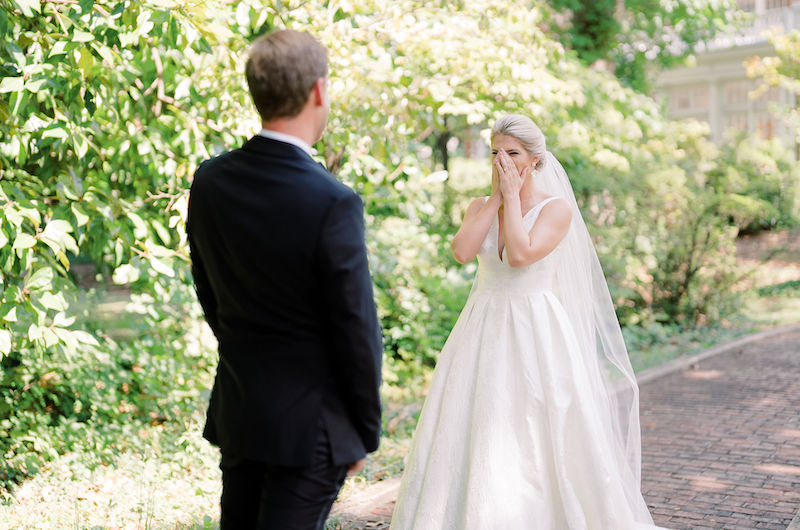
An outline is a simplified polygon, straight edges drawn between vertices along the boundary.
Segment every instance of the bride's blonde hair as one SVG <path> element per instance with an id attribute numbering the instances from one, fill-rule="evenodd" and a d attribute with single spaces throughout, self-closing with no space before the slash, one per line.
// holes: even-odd
<path id="1" fill-rule="evenodd" d="M 529 118 L 525 116 L 517 114 L 510 114 L 501 117 L 495 123 L 491 132 L 491 138 L 493 141 L 496 136 L 501 135 L 509 136 L 517 139 L 528 153 L 533 157 L 538 157 L 538 161 L 533 169 L 539 170 L 543 168 L 546 162 L 546 143 L 544 135 L 537 125 Z"/>

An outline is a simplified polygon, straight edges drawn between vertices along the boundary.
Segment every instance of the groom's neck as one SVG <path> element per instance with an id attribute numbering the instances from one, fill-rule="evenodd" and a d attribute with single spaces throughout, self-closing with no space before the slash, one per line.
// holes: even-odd
<path id="1" fill-rule="evenodd" d="M 308 116 L 304 116 L 305 112 L 293 117 L 284 117 L 262 122 L 262 128 L 294 136 L 304 141 L 309 145 L 313 145 L 319 138 L 318 127 L 313 120 Z"/>

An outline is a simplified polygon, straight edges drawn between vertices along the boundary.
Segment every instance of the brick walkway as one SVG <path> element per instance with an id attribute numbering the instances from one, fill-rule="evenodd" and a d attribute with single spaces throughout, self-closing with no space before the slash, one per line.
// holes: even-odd
<path id="1" fill-rule="evenodd" d="M 643 448 L 643 493 L 657 524 L 672 529 L 785 530 L 800 509 L 800 329 L 756 342 L 702 361 L 691 369 L 673 373 L 641 385 L 641 417 Z M 333 511 L 341 529 L 387 528 L 398 481 L 394 480 L 375 490 L 374 501 L 353 510 L 340 506 Z"/>
<path id="2" fill-rule="evenodd" d="M 676 529 L 724 528 L 729 529 L 763 529 L 785 530 L 800 507 L 800 330 L 748 345 L 740 350 L 725 353 L 702 362 L 693 370 L 672 374 L 644 385 L 641 390 L 641 417 L 643 436 L 643 491 L 656 523 Z"/>

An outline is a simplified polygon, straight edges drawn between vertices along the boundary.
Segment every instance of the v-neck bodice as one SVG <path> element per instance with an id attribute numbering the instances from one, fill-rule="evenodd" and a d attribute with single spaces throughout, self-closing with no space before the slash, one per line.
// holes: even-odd
<path id="1" fill-rule="evenodd" d="M 532 291 L 549 290 L 552 285 L 552 281 L 559 255 L 559 246 L 544 258 L 528 266 L 516 268 L 509 266 L 507 262 L 505 244 L 503 250 L 503 257 L 501 261 L 499 245 L 499 222 L 496 217 L 483 242 L 478 255 L 479 272 L 476 286 L 477 290 L 485 289 L 524 293 Z M 530 231 L 535 224 L 543 207 L 557 197 L 551 197 L 540 202 L 523 215 L 523 225 L 526 232 Z"/>
<path id="2" fill-rule="evenodd" d="M 557 197 L 550 197 L 541 201 L 528 210 L 523 216 L 523 225 L 528 233 L 537 219 L 543 206 L 555 199 Z M 498 248 L 498 258 L 502 262 L 506 262 L 503 258 L 505 251 L 505 236 L 502 250 L 499 247 L 499 219 L 496 215 L 492 226 L 495 230 L 495 237 Z M 530 224 L 526 224 L 526 219 L 533 214 L 533 219 Z"/>

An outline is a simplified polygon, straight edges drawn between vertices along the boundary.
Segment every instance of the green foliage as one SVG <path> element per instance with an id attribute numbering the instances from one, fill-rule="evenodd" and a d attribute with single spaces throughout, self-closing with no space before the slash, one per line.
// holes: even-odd
<path id="1" fill-rule="evenodd" d="M 197 161 L 209 155 L 204 147 L 234 142 L 237 108 L 247 95 L 220 89 L 219 83 L 235 78 L 233 56 L 219 48 L 220 27 L 203 8 L 174 9 L 171 2 L 127 3 L 85 1 L 64 3 L 3 2 L 0 97 L 0 263 L 2 267 L 0 307 L 0 362 L 4 370 L 0 387 L 0 447 L 5 467 L 2 485 L 36 469 L 38 460 L 83 441 L 97 441 L 86 432 L 106 432 L 105 425 L 134 425 L 169 400 L 156 396 L 174 396 L 163 383 L 190 365 L 179 353 L 184 322 L 175 323 L 167 302 L 180 283 L 188 283 L 188 261 L 182 246 L 186 182 Z M 165 299 L 148 303 L 154 330 L 173 328 L 167 342 L 120 347 L 78 318 L 75 287 L 69 264 L 79 256 L 94 263 L 103 275 Z M 183 322 L 198 312 L 180 310 Z M 185 307 L 191 293 L 188 286 L 182 303 Z"/>
<path id="2" fill-rule="evenodd" d="M 732 31 L 746 20 L 735 0 L 681 0 L 676 2 L 668 0 L 627 0 L 621 18 L 621 30 L 617 45 L 609 56 L 615 65 L 618 77 L 625 83 L 640 90 L 649 89 L 648 76 L 654 69 L 674 66 L 685 60 L 693 51 L 695 45 L 711 40 L 715 35 Z"/>
<path id="3" fill-rule="evenodd" d="M 127 310 L 138 317 L 124 322 L 134 333 L 130 341 L 116 341 L 106 336 L 102 338 L 102 344 L 84 345 L 79 351 L 71 352 L 65 348 L 54 348 L 43 355 L 27 350 L 15 352 L 2 360 L 3 377 L 0 383 L 0 448 L 3 452 L 3 466 L 0 470 L 0 484 L 5 488 L 34 473 L 46 460 L 66 451 L 82 451 L 92 455 L 93 463 L 110 463 L 122 449 L 138 447 L 136 439 L 142 426 L 164 424 L 180 429 L 200 405 L 201 397 L 210 386 L 214 358 L 209 348 L 200 342 L 202 336 L 197 313 L 185 315 L 185 308 L 193 306 L 194 293 L 188 285 L 173 284 L 170 291 L 133 296 Z M 81 314 L 80 323 L 94 335 L 103 336 L 90 305 Z"/>
<path id="4" fill-rule="evenodd" d="M 719 197 L 718 213 L 729 218 L 741 232 L 751 232 L 779 227 L 791 227 L 800 223 L 800 170 L 791 153 L 779 139 L 765 140 L 757 136 L 738 133 L 726 140 L 720 148 L 720 158 L 724 161 L 715 172 L 710 172 L 708 185 Z"/>
<path id="5" fill-rule="evenodd" d="M 800 280 L 793 280 L 778 284 L 762 287 L 757 290 L 759 296 L 797 296 L 800 292 Z"/>
<path id="6" fill-rule="evenodd" d="M 568 10 L 570 17 L 570 28 L 565 34 L 566 44 L 575 51 L 582 60 L 590 64 L 597 60 L 606 58 L 615 45 L 621 27 L 615 16 L 617 0 L 558 0 L 551 3 L 554 9 L 561 12 Z"/>
<path id="7" fill-rule="evenodd" d="M 745 20 L 734 0 L 631 0 L 621 3 L 611 0 L 594 1 L 588 0 L 558 0 L 550 3 L 558 15 L 551 17 L 551 23 L 561 36 L 561 41 L 574 50 L 583 61 L 590 64 L 602 58 L 612 64 L 617 76 L 624 84 L 642 92 L 648 92 L 650 74 L 659 68 L 670 67 L 683 61 L 690 55 L 696 44 L 712 39 L 717 34 L 732 30 Z"/>

